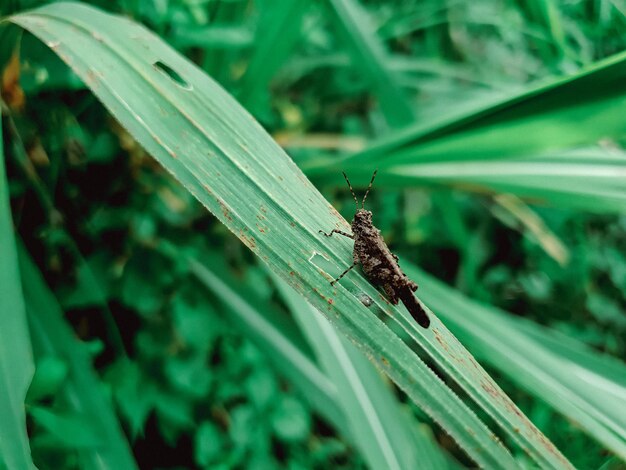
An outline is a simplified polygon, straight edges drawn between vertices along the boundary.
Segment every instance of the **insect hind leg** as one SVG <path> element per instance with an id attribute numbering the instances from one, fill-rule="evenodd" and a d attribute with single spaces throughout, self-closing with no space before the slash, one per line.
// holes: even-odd
<path id="1" fill-rule="evenodd" d="M 350 266 L 334 280 L 331 283 L 330 281 L 331 287 L 343 277 L 352 269 L 359 263 L 355 262 Z"/>
<path id="2" fill-rule="evenodd" d="M 390 301 L 393 305 L 397 305 L 399 300 L 398 299 L 397 295 L 393 287 L 389 284 L 383 284 L 383 289 L 385 292 Z"/>

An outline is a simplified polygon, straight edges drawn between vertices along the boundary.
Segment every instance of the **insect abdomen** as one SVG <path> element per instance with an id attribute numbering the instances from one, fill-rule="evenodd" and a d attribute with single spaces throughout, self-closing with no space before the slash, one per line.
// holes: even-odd
<path id="1" fill-rule="evenodd" d="M 426 312 L 416 299 L 412 290 L 407 286 L 405 286 L 397 291 L 397 295 L 417 323 L 424 328 L 429 328 L 430 320 Z"/>

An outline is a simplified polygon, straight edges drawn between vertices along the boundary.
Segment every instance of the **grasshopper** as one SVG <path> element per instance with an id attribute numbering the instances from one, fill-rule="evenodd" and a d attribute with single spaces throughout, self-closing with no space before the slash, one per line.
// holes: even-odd
<path id="1" fill-rule="evenodd" d="M 413 293 L 417 290 L 418 286 L 404 274 L 398 263 L 398 257 L 390 251 L 379 231 L 372 223 L 372 212 L 365 209 L 364 205 L 377 173 L 377 169 L 373 174 L 360 207 L 356 196 L 347 175 L 342 172 L 355 201 L 356 211 L 351 224 L 352 234 L 335 229 L 328 233 L 318 230 L 329 238 L 335 233 L 354 240 L 353 263 L 336 279 L 332 281 L 331 286 L 337 282 L 359 263 L 367 279 L 376 287 L 381 287 L 393 305 L 397 305 L 400 299 L 418 324 L 424 328 L 428 328 L 430 320 L 425 310 L 415 298 Z"/>

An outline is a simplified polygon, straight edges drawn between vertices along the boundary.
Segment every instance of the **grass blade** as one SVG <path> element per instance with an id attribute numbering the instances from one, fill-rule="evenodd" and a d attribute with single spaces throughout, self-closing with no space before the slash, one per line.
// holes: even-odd
<path id="1" fill-rule="evenodd" d="M 29 442 L 26 431 L 26 421 L 24 403 L 26 393 L 34 372 L 31 344 L 27 324 L 23 291 L 19 279 L 19 271 L 9 198 L 9 190 L 6 176 L 2 137 L 2 132 L 0 132 L 0 258 L 2 266 L 0 270 L 0 298 L 2 302 L 2 309 L 0 313 L 0 329 L 2 336 L 0 343 L 0 394 L 3 398 L 0 402 L 0 415 L 2 419 L 0 426 L 0 467 L 2 463 L 8 468 L 34 468 L 31 458 Z"/>
<path id="2" fill-rule="evenodd" d="M 290 382 L 296 386 L 318 412 L 341 430 L 346 431 L 345 420 L 340 409 L 336 406 L 337 396 L 336 387 L 318 367 L 281 328 L 279 321 L 271 321 L 269 308 L 263 312 L 258 302 L 250 302 L 250 297 L 241 295 L 227 280 L 223 272 L 217 273 L 210 267 L 214 264 L 207 260 L 202 263 L 196 259 L 188 258 L 190 272 L 226 305 L 230 307 L 230 322 L 243 332 L 262 349 L 267 352 L 269 357 L 278 369 Z M 165 253 L 181 255 L 174 247 L 168 248 L 163 244 Z"/>
<path id="3" fill-rule="evenodd" d="M 626 459 L 626 413 L 622 405 L 626 399 L 626 367 L 622 364 L 589 352 L 578 342 L 555 336 L 527 321 L 510 316 L 495 308 L 481 304 L 466 297 L 415 267 L 405 262 L 406 271 L 419 282 L 422 292 L 422 297 L 446 322 L 455 333 L 478 357 L 497 369 L 534 395 L 542 399 L 564 415 L 579 423 L 590 434 L 621 457 Z"/>
<path id="4" fill-rule="evenodd" d="M 620 98 L 623 94 L 621 82 L 626 70 L 626 53 L 621 53 L 598 62 L 570 76 L 554 78 L 543 83 L 531 86 L 519 93 L 502 98 L 500 94 L 490 100 L 462 103 L 449 113 L 432 120 L 421 121 L 407 128 L 391 133 L 351 158 L 370 159 L 412 148 L 419 150 L 419 161 L 461 161 L 477 155 L 491 160 L 529 155 L 538 155 L 558 149 L 568 149 L 592 145 L 602 138 L 618 138 L 622 136 L 623 122 Z"/>
<path id="5" fill-rule="evenodd" d="M 228 320 L 241 330 L 262 349 L 266 352 L 277 368 L 300 392 L 318 412 L 346 436 L 354 436 L 353 428 L 348 425 L 346 414 L 338 404 L 342 402 L 334 379 L 329 377 L 313 363 L 292 338 L 292 332 L 286 327 L 284 318 L 273 315 L 270 307 L 265 305 L 248 292 L 242 292 L 235 281 L 221 269 L 217 273 L 215 267 L 220 266 L 221 260 L 211 255 L 201 261 L 181 252 L 176 247 L 165 242 L 161 242 L 158 249 L 167 256 L 179 260 L 186 256 L 190 271 L 206 288 L 220 299 L 229 310 Z M 405 463 L 400 468 L 412 468 L 417 466 L 417 454 L 421 464 L 428 468 L 441 468 L 451 462 L 451 458 L 442 453 L 430 434 L 412 430 L 414 423 L 406 413 L 400 413 L 396 402 L 378 374 L 353 345 L 340 338 L 333 329 L 326 329 L 327 334 L 342 342 L 358 376 L 363 380 L 365 390 L 370 394 L 386 429 L 392 435 L 391 444 L 397 449 L 398 459 Z M 279 278 L 275 277 L 289 304 L 297 302 L 294 306 L 300 314 L 306 312 L 309 322 L 318 322 L 321 317 Z M 315 337 L 318 330 L 302 329 L 307 336 Z M 360 444 L 372 446 L 371 440 Z"/>
<path id="6" fill-rule="evenodd" d="M 516 408 L 472 357 L 435 317 L 430 330 L 417 329 L 405 311 L 390 306 L 364 278 L 355 274 L 334 289 L 327 281 L 341 271 L 351 256 L 350 244 L 339 239 L 330 243 L 317 233 L 322 228 L 349 229 L 348 224 L 328 203 L 261 127 L 211 79 L 144 28 L 125 19 L 114 17 L 77 3 L 55 3 L 29 13 L 14 16 L 10 19 L 33 33 L 56 52 L 85 82 L 127 130 L 170 172 L 274 271 L 305 297 L 351 339 L 408 394 L 411 399 L 442 426 L 479 465 L 497 468 L 513 468 L 517 463 L 489 430 L 421 360 L 380 319 L 391 317 L 411 332 L 412 336 L 453 379 L 460 383 L 478 404 L 492 414 L 507 433 L 519 442 L 541 466 L 569 469 L 569 463 L 558 451 Z M 367 308 L 359 298 L 364 294 L 373 300 Z"/>
<path id="7" fill-rule="evenodd" d="M 382 42 L 376 35 L 375 28 L 371 25 L 367 12 L 359 4 L 357 0 L 328 0 L 330 10 L 340 33 L 345 40 L 353 59 L 354 68 L 362 68 L 365 78 L 370 82 L 382 111 L 389 125 L 393 127 L 398 127 L 410 124 L 414 121 L 413 105 L 399 85 L 389 66 L 389 56 Z"/>
<path id="8" fill-rule="evenodd" d="M 253 52 L 244 75 L 241 80 L 241 89 L 238 99 L 249 109 L 255 109 L 266 91 L 269 87 L 271 80 L 276 72 L 285 61 L 301 34 L 301 24 L 308 5 L 305 0 L 289 1 L 281 0 L 274 3 L 271 8 L 262 9 L 261 13 L 263 17 L 259 22 L 259 27 L 255 39 Z"/>
<path id="9" fill-rule="evenodd" d="M 381 409 L 384 403 L 395 402 L 388 390 L 381 387 L 380 378 L 369 363 L 363 364 L 360 373 L 356 363 L 363 358 L 353 346 L 343 338 L 339 337 L 327 320 L 321 316 L 284 282 L 278 279 L 276 285 L 303 331 L 322 366 L 338 389 L 337 399 L 349 421 L 351 433 L 371 468 L 416 468 L 419 464 L 412 445 L 406 445 L 406 438 L 411 435 L 410 428 L 399 426 L 402 422 L 398 411 L 389 404 L 386 408 L 388 413 L 384 415 Z M 375 400 L 371 392 L 377 387 L 387 392 Z M 398 447 L 403 444 L 402 449 Z"/>
<path id="10" fill-rule="evenodd" d="M 81 450 L 80 455 L 83 468 L 103 468 L 132 469 L 136 467 L 130 448 L 117 419 L 112 402 L 104 395 L 103 384 L 93 369 L 90 357 L 85 347 L 79 343 L 74 334 L 65 322 L 62 311 L 54 295 L 47 286 L 39 271 L 24 248 L 20 246 L 19 255 L 20 269 L 26 297 L 29 324 L 32 332 L 34 345 L 43 353 L 63 359 L 69 367 L 69 381 L 63 388 L 64 397 L 69 407 L 80 415 L 81 420 L 89 424 L 89 428 L 96 430 L 100 441 L 97 446 Z"/>
<path id="11" fill-rule="evenodd" d="M 393 132 L 359 152 L 337 162 L 321 158 L 302 163 L 308 174 L 318 176 L 342 169 L 360 178 L 374 166 L 380 167 L 380 184 L 399 185 L 433 184 L 454 186 L 469 190 L 508 192 L 540 202 L 601 212 L 626 210 L 624 179 L 626 171 L 626 156 L 611 143 L 623 138 L 624 121 L 622 81 L 626 73 L 626 54 L 622 53 L 599 62 L 572 76 L 554 79 L 513 96 L 460 104 L 453 111 Z M 599 142 L 608 143 L 603 147 L 597 147 Z"/>

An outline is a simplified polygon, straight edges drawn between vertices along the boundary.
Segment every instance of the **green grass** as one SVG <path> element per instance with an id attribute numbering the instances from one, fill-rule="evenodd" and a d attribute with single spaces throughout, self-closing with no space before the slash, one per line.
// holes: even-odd
<path id="1" fill-rule="evenodd" d="M 598 18 L 606 31 L 618 31 L 624 21 L 615 5 L 589 12 L 578 6 L 536 2 L 523 6 L 489 3 L 410 6 L 387 2 L 328 2 L 321 5 L 290 1 L 272 8 L 244 3 L 110 5 L 135 21 L 80 4 L 60 2 L 6 18 L 1 37 L 7 47 L 17 44 L 16 25 L 28 32 L 21 40 L 23 109 L 5 95 L 8 180 L 2 175 L 1 249 L 8 262 L 1 288 L 11 314 L 1 316 L 3 346 L 0 368 L 6 398 L 0 405 L 12 419 L 0 426 L 0 450 L 9 469 L 32 465 L 29 447 L 39 468 L 150 466 L 152 446 L 169 448 L 166 466 L 329 466 L 392 468 L 479 466 L 498 469 L 532 465 L 548 468 L 596 467 L 626 456 L 624 357 L 626 259 L 621 255 L 624 211 L 623 90 L 624 60 L 619 40 L 595 31 Z M 402 307 L 394 307 L 355 270 L 334 287 L 328 284 L 351 261 L 350 241 L 320 237 L 318 229 L 347 228 L 352 206 L 340 172 L 346 170 L 357 188 L 365 185 L 374 167 L 380 171 L 369 205 L 387 240 L 404 256 L 402 266 L 419 285 L 418 297 L 428 307 L 432 328 L 420 329 Z M 93 352 L 72 337 L 71 327 Z M 555 411 L 566 419 L 546 420 Z"/>
<path id="2" fill-rule="evenodd" d="M 3 333 L 3 340 L 0 349 L 0 387 L 4 398 L 0 405 L 4 419 L 4 423 L 0 430 L 1 462 L 9 468 L 29 468 L 33 466 L 30 460 L 28 438 L 26 433 L 24 404 L 28 387 L 32 377 L 34 368 L 30 337 L 26 321 L 26 313 L 24 295 L 20 281 L 16 247 L 9 202 L 9 188 L 6 176 L 3 152 L 0 150 L 0 209 L 0 247 L 3 265 L 0 276 L 0 291 L 3 302 L 3 314 L 0 320 Z"/>

